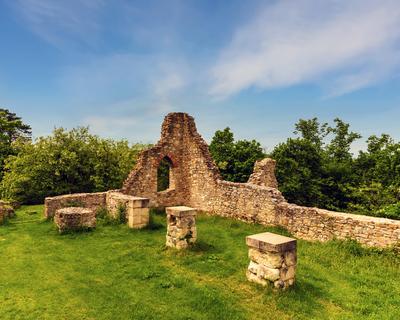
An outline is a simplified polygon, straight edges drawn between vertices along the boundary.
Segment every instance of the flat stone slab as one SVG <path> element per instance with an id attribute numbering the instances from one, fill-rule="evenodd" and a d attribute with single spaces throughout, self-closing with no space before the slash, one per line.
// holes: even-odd
<path id="1" fill-rule="evenodd" d="M 150 199 L 146 198 L 140 197 L 124 194 L 120 192 L 111 192 L 113 193 L 109 193 L 109 198 L 110 198 L 115 201 L 127 202 L 130 207 L 135 208 L 145 208 L 149 206 L 149 203 Z"/>
<path id="2" fill-rule="evenodd" d="M 167 207 L 166 210 L 167 215 L 172 215 L 177 217 L 190 216 L 195 216 L 197 212 L 198 211 L 194 208 L 189 207 L 185 206 L 176 206 L 174 207 Z"/>
<path id="3" fill-rule="evenodd" d="M 255 248 L 263 252 L 284 252 L 294 250 L 296 250 L 297 240 L 292 238 L 268 232 L 264 232 L 266 233 L 261 233 L 249 236 L 246 237 L 246 244 L 250 247 Z"/>
<path id="4" fill-rule="evenodd" d="M 81 207 L 66 207 L 64 208 L 58 209 L 57 212 L 60 215 L 79 215 L 90 214 L 93 212 L 90 209 Z"/>

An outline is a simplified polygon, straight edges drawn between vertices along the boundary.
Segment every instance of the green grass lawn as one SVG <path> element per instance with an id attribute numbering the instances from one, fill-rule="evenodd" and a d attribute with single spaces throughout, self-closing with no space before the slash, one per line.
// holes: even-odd
<path id="1" fill-rule="evenodd" d="M 43 206 L 26 206 L 17 211 L 17 217 L 0 228 L 0 319 L 222 319 L 400 319 L 400 259 L 394 252 L 363 249 L 351 242 L 334 241 L 322 244 L 303 241 L 298 241 L 298 261 L 297 282 L 294 288 L 284 292 L 276 292 L 270 288 L 263 288 L 246 281 L 245 272 L 248 262 L 245 236 L 265 231 L 271 231 L 286 234 L 282 230 L 247 224 L 224 218 L 201 215 L 197 218 L 198 240 L 197 246 L 188 251 L 179 252 L 164 247 L 166 228 L 164 215 L 152 213 L 152 226 L 145 230 L 131 230 L 122 225 L 99 225 L 94 232 L 59 235 L 52 222 L 43 221 Z"/>

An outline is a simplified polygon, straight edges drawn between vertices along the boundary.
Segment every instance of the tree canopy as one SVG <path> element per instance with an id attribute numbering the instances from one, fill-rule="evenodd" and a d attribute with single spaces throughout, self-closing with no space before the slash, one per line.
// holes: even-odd
<path id="1" fill-rule="evenodd" d="M 222 176 L 225 180 L 237 182 L 246 182 L 251 174 L 252 172 L 255 161 L 266 157 L 259 142 L 252 140 L 239 140 L 235 142 L 233 134 L 228 126 L 223 130 L 217 130 L 209 146 L 210 152 L 220 171 Z"/>

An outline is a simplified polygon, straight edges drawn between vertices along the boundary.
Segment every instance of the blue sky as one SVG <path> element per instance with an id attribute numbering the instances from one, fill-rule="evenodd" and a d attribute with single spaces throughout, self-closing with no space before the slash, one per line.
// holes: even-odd
<path id="1" fill-rule="evenodd" d="M 258 139 L 267 150 L 292 135 L 294 123 L 300 118 L 318 117 L 322 121 L 332 122 L 335 117 L 341 117 L 365 138 L 372 134 L 388 133 L 399 141 L 400 97 L 400 2 L 396 0 L 359 0 L 225 1 L 171 0 L 167 1 L 89 0 L 0 0 L 0 105 L 16 112 L 33 128 L 34 136 L 47 135 L 56 127 L 72 128 L 81 125 L 89 125 L 92 131 L 105 137 L 126 138 L 132 142 L 154 142 L 158 139 L 162 118 L 170 111 L 183 111 L 195 116 L 200 133 L 209 141 L 215 130 L 230 126 L 238 139 Z M 364 147 L 361 141 L 354 145 L 354 150 Z"/>

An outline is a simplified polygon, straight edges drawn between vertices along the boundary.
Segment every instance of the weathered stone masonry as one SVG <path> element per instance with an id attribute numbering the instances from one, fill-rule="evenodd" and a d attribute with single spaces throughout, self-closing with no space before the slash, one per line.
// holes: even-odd
<path id="1" fill-rule="evenodd" d="M 162 126 L 161 138 L 155 146 L 142 152 L 134 169 L 129 175 L 120 191 L 125 194 L 142 197 L 150 198 L 150 206 L 169 206 L 184 205 L 213 214 L 268 225 L 278 225 L 286 228 L 299 238 L 325 241 L 336 237 L 341 239 L 348 238 L 354 239 L 365 245 L 383 247 L 396 244 L 400 241 L 400 221 L 335 212 L 314 208 L 303 207 L 287 203 L 278 189 L 274 173 L 275 162 L 271 159 L 265 159 L 255 164 L 254 172 L 249 179 L 248 183 L 235 183 L 223 181 L 218 170 L 211 157 L 206 143 L 196 130 L 194 119 L 186 113 L 171 113 L 166 116 Z M 161 160 L 166 157 L 172 162 L 170 188 L 161 192 L 157 192 L 157 169 Z M 90 200 L 89 206 L 103 203 L 103 194 L 95 194 Z M 46 206 L 57 206 L 59 197 L 55 197 L 52 201 L 46 201 Z M 46 213 L 54 210 L 46 208 Z"/>

